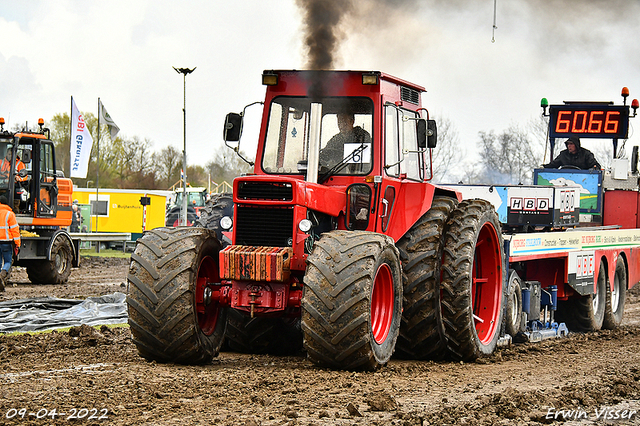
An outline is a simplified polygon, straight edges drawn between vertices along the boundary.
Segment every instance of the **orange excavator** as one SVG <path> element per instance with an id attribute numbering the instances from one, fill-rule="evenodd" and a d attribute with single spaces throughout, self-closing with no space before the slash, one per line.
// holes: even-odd
<path id="1" fill-rule="evenodd" d="M 17 132 L 11 132 L 4 130 L 5 119 L 0 117 L 0 154 L 2 161 L 0 168 L 0 195 L 5 195 L 13 207 L 21 232 L 21 246 L 18 254 L 14 260 L 14 265 L 25 267 L 30 281 L 35 284 L 56 283 L 63 283 L 68 280 L 72 267 L 79 267 L 79 239 L 73 239 L 65 229 L 71 224 L 72 212 L 71 208 L 73 187 L 71 179 L 63 177 L 62 173 L 56 169 L 55 145 L 50 139 L 49 129 L 45 128 L 43 119 L 38 119 L 39 129 L 35 131 L 24 130 Z"/>

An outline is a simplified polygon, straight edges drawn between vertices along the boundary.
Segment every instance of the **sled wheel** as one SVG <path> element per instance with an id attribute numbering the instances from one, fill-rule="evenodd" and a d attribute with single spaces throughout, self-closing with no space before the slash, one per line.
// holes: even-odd
<path id="1" fill-rule="evenodd" d="M 137 240 L 136 249 L 132 255 L 128 278 L 131 287 L 127 299 L 131 332 L 140 355 L 150 360 L 188 364 L 199 364 L 208 362 L 217 355 L 223 340 L 226 326 L 226 310 L 216 300 L 215 296 L 221 289 L 218 265 L 219 243 L 212 232 L 203 228 L 182 227 L 178 228 L 159 228 L 146 232 Z"/>
<path id="2" fill-rule="evenodd" d="M 302 350 L 302 336 L 299 317 L 256 317 L 252 318 L 238 310 L 230 309 L 228 313 L 228 320 L 225 340 L 229 350 L 234 352 L 258 354 L 285 355 L 296 355 Z"/>
<path id="3" fill-rule="evenodd" d="M 522 308 L 522 303 L 521 280 L 516 271 L 511 271 L 509 278 L 508 290 L 506 299 L 505 326 L 505 332 L 513 337 L 522 331 L 522 319 L 523 315 Z"/>
<path id="4" fill-rule="evenodd" d="M 70 274 L 74 255 L 74 251 L 70 241 L 66 238 L 62 236 L 56 236 L 51 248 L 51 260 L 34 260 L 27 263 L 26 269 L 29 280 L 34 284 L 61 284 L 67 282 Z"/>
<path id="5" fill-rule="evenodd" d="M 429 210 L 397 243 L 403 268 L 403 285 L 404 291 L 402 320 L 395 355 L 407 359 L 442 359 L 446 352 L 446 347 L 440 309 L 440 275 L 444 241 L 443 237 L 446 221 L 457 204 L 457 200 L 449 197 L 435 197 Z"/>
<path id="6" fill-rule="evenodd" d="M 606 298 L 603 325 L 603 329 L 614 329 L 620 326 L 623 318 L 624 311 L 624 307 L 626 300 L 626 291 L 628 283 L 626 266 L 622 256 L 618 256 L 616 264 L 616 268 L 614 276 L 613 289 L 606 285 Z"/>
<path id="7" fill-rule="evenodd" d="M 503 263 L 503 242 L 500 225 L 496 212 L 491 204 L 483 200 L 465 200 L 454 210 L 448 223 L 449 229 L 445 236 L 445 244 L 442 269 L 442 284 L 441 305 L 448 351 L 453 358 L 463 360 L 473 360 L 481 356 L 493 353 L 499 337 L 503 313 L 503 304 L 506 282 Z"/>
<path id="8" fill-rule="evenodd" d="M 218 240 L 222 242 L 223 248 L 225 245 L 223 241 L 222 229 L 220 225 L 220 220 L 225 216 L 233 217 L 233 207 L 234 207 L 232 194 L 226 193 L 214 194 L 202 209 L 200 213 L 200 217 L 195 221 L 195 226 L 201 226 L 214 231 Z"/>
<path id="9" fill-rule="evenodd" d="M 320 365 L 349 370 L 372 370 L 386 363 L 393 353 L 400 326 L 402 305 L 402 285 L 399 255 L 392 239 L 384 235 L 361 231 L 332 231 L 321 236 L 308 260 L 302 304 L 302 327 L 304 347 L 312 361 Z"/>
<path id="10" fill-rule="evenodd" d="M 583 332 L 587 332 L 600 330 L 603 324 L 605 311 L 606 297 L 608 282 L 604 258 L 600 263 L 595 290 L 595 294 L 571 298 L 559 304 L 557 317 L 565 323 L 570 331 Z"/>

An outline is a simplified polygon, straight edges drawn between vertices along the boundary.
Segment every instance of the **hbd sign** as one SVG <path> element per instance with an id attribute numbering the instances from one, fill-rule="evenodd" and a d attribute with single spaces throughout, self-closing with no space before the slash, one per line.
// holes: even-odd
<path id="1" fill-rule="evenodd" d="M 549 198 L 510 198 L 510 209 L 513 211 L 547 211 L 549 208 Z"/>

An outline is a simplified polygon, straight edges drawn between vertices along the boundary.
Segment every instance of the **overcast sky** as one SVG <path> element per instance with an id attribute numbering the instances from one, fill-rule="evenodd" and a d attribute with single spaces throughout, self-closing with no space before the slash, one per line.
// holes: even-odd
<path id="1" fill-rule="evenodd" d="M 80 110 L 96 114 L 98 96 L 125 136 L 150 139 L 156 152 L 171 144 L 180 152 L 183 145 L 183 79 L 172 67 L 198 67 L 187 79 L 187 150 L 189 163 L 204 165 L 223 147 L 222 126 L 226 112 L 239 112 L 247 104 L 264 98 L 260 77 L 264 69 L 304 69 L 306 61 L 302 15 L 294 0 L 199 1 L 133 0 L 86 1 L 72 0 L 0 0 L 0 113 L 11 127 L 28 121 L 31 126 L 42 116 L 47 122 L 57 113 L 69 112 L 72 94 Z M 336 63 L 336 69 L 380 70 L 424 86 L 423 102 L 434 118 L 448 117 L 459 134 L 461 149 L 474 155 L 481 131 L 501 132 L 513 124 L 523 126 L 540 114 L 540 99 L 546 96 L 551 104 L 569 100 L 600 100 L 621 103 L 620 89 L 627 85 L 633 98 L 640 98 L 640 51 L 637 32 L 640 0 L 497 0 L 497 30 L 492 44 L 493 0 L 357 0 L 353 12 L 343 20 L 343 35 Z M 260 108 L 255 106 L 248 113 L 242 148 L 249 152 L 255 144 Z M 632 133 L 627 146 L 640 144 L 640 136 Z M 637 118 L 630 123 L 640 129 Z"/>

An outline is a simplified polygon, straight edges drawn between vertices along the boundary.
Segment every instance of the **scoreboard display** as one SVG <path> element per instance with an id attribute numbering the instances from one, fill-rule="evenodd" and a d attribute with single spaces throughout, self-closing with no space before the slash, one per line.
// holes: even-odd
<path id="1" fill-rule="evenodd" d="M 567 138 L 573 136 L 584 138 L 626 139 L 628 134 L 629 118 L 629 105 L 615 105 L 599 103 L 593 104 L 583 104 L 549 105 L 549 112 L 550 119 L 549 126 L 549 138 Z"/>

